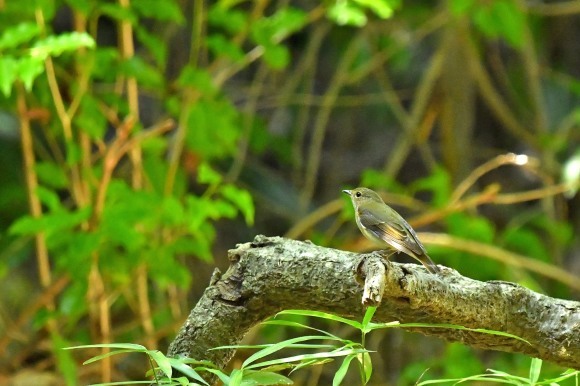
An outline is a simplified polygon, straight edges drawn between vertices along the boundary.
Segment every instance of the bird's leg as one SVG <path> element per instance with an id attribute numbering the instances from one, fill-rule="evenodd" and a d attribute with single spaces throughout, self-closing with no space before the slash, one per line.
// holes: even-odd
<path id="1" fill-rule="evenodd" d="M 391 256 L 398 252 L 397 250 L 393 249 L 387 249 L 383 250 L 379 250 L 375 252 L 380 255 L 383 258 L 387 260 L 389 260 Z"/>

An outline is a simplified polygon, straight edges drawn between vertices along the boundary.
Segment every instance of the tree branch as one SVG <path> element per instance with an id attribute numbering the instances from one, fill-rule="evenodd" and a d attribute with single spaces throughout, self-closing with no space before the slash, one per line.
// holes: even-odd
<path id="1" fill-rule="evenodd" d="M 451 269 L 445 267 L 440 275 L 429 274 L 421 265 L 390 263 L 375 253 L 363 255 L 316 246 L 311 243 L 275 237 L 257 236 L 253 242 L 241 244 L 228 252 L 231 265 L 224 275 L 216 270 L 209 286 L 191 313 L 169 349 L 169 356 L 182 355 L 200 360 L 209 360 L 223 368 L 234 354 L 234 350 L 208 350 L 213 347 L 237 344 L 251 327 L 285 309 L 306 309 L 324 311 L 347 317 L 362 318 L 364 305 L 381 304 L 374 316 L 375 322 L 387 322 L 397 320 L 401 322 L 446 323 L 505 332 L 526 339 L 530 344 L 512 338 L 469 331 L 440 328 L 409 328 L 409 330 L 484 349 L 521 353 L 580 370 L 580 303 L 548 297 L 509 282 L 481 282 L 464 277 Z"/>

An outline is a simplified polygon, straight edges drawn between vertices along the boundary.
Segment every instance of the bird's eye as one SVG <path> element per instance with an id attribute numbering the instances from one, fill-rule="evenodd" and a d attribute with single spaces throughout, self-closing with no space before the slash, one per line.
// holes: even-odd
<path id="1" fill-rule="evenodd" d="M 362 196 L 361 192 L 356 192 L 355 196 L 356 194 L 356 197 L 361 197 Z"/>

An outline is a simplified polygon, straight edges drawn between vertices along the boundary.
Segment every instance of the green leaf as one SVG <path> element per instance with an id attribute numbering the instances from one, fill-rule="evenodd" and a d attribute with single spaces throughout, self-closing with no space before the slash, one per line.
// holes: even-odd
<path id="1" fill-rule="evenodd" d="M 438 208 L 444 207 L 449 201 L 451 190 L 451 179 L 448 172 L 443 167 L 436 167 L 429 176 L 416 180 L 411 185 L 412 190 L 420 191 L 424 190 L 432 192 L 433 196 L 432 203 Z"/>
<path id="2" fill-rule="evenodd" d="M 65 146 L 66 146 L 66 162 L 68 166 L 72 166 L 76 164 L 81 160 L 82 156 L 82 151 L 79 144 L 76 142 L 72 141 L 68 141 Z"/>
<path id="3" fill-rule="evenodd" d="M 461 16 L 467 13 L 472 8 L 475 1 L 476 0 L 450 0 L 449 3 L 449 8 L 451 12 L 454 16 Z"/>
<path id="4" fill-rule="evenodd" d="M 53 352 L 55 353 L 57 366 L 61 374 L 64 375 L 65 381 L 67 385 L 73 386 L 77 384 L 77 366 L 76 362 L 70 352 L 63 350 L 64 346 L 68 343 L 57 333 L 51 333 L 51 339 L 53 347 Z"/>
<path id="5" fill-rule="evenodd" d="M 499 33 L 506 41 L 516 48 L 522 47 L 524 38 L 524 33 L 526 26 L 526 18 L 523 10 L 521 10 L 514 0 L 497 0 L 492 3 L 493 14 L 495 18 Z"/>
<path id="6" fill-rule="evenodd" d="M 215 185 L 219 184 L 222 180 L 222 176 L 212 168 L 207 162 L 203 162 L 199 165 L 198 170 L 197 181 L 202 184 Z"/>
<path id="7" fill-rule="evenodd" d="M 248 26 L 246 13 L 239 10 L 231 9 L 216 4 L 210 8 L 208 15 L 208 21 L 210 25 L 222 28 L 233 35 L 240 32 Z"/>
<path id="8" fill-rule="evenodd" d="M 40 27 L 35 23 L 23 22 L 13 27 L 11 27 L 5 30 L 0 37 L 0 50 L 4 50 L 8 48 L 14 48 L 19 46 L 24 43 L 28 42 L 40 34 Z"/>
<path id="9" fill-rule="evenodd" d="M 22 80 L 24 86 L 27 91 L 31 90 L 35 79 L 44 72 L 44 66 L 43 59 L 39 57 L 23 57 L 18 60 L 17 63 L 18 78 Z"/>
<path id="10" fill-rule="evenodd" d="M 164 89 L 164 78 L 159 69 L 147 63 L 141 58 L 137 56 L 134 56 L 129 59 L 123 61 L 120 68 L 122 73 L 136 78 L 139 83 L 144 86 L 149 87 L 155 90 Z"/>
<path id="11" fill-rule="evenodd" d="M 95 45 L 95 41 L 89 34 L 82 32 L 70 32 L 68 33 L 64 33 L 60 35 L 52 35 L 36 42 L 33 46 L 30 52 L 31 57 L 44 59 L 49 56 L 58 56 L 64 52 L 76 50 L 82 47 L 93 48 Z"/>
<path id="12" fill-rule="evenodd" d="M 161 370 L 167 377 L 171 378 L 172 374 L 172 368 L 171 364 L 169 360 L 161 351 L 157 350 L 148 350 L 147 353 L 157 364 Z"/>
<path id="13" fill-rule="evenodd" d="M 61 209 L 62 207 L 59 196 L 53 191 L 42 186 L 38 186 L 36 189 L 36 194 L 41 202 L 49 208 L 51 212 L 55 212 Z"/>
<path id="14" fill-rule="evenodd" d="M 255 213 L 252 197 L 246 190 L 240 189 L 233 185 L 227 184 L 221 188 L 221 192 L 223 196 L 235 205 L 240 211 L 243 215 L 245 220 L 248 225 L 253 225 L 254 219 L 254 211 Z"/>
<path id="15" fill-rule="evenodd" d="M 102 14 L 110 17 L 119 21 L 128 21 L 133 25 L 137 24 L 138 17 L 132 12 L 132 9 L 125 7 L 123 7 L 117 4 L 111 3 L 98 2 L 98 12 Z"/>
<path id="16" fill-rule="evenodd" d="M 369 382 L 371 375 L 372 377 L 373 368 L 372 363 L 369 352 L 364 352 L 357 355 L 357 358 L 361 364 L 364 374 L 365 384 Z"/>
<path id="17" fill-rule="evenodd" d="M 8 97 L 10 96 L 12 87 L 14 83 L 18 77 L 18 62 L 13 57 L 9 56 L 0 56 L 0 89 L 5 96 Z"/>
<path id="18" fill-rule="evenodd" d="M 366 187 L 382 189 L 388 192 L 399 193 L 405 193 L 405 188 L 392 177 L 388 176 L 384 172 L 378 171 L 374 169 L 367 169 L 363 171 L 361 178 L 361 185 Z"/>
<path id="19" fill-rule="evenodd" d="M 71 212 L 59 210 L 58 212 L 44 215 L 42 217 L 36 218 L 29 216 L 23 216 L 14 222 L 9 229 L 10 234 L 20 234 L 22 235 L 35 234 L 39 232 L 47 232 L 47 234 L 57 234 L 62 231 L 72 229 L 79 225 L 90 217 L 91 211 L 91 207 L 87 207 Z"/>
<path id="20" fill-rule="evenodd" d="M 363 332 L 367 332 L 364 330 L 366 330 L 370 323 L 376 311 L 377 307 L 373 307 L 371 306 L 366 309 L 363 319 L 361 327 Z"/>
<path id="21" fill-rule="evenodd" d="M 335 321 L 349 325 L 356 329 L 361 330 L 362 326 L 359 322 L 341 317 L 332 314 L 319 311 L 307 310 L 284 310 L 275 315 L 299 315 L 316 317 L 322 319 Z"/>
<path id="22" fill-rule="evenodd" d="M 63 348 L 65 350 L 83 349 L 96 348 L 100 348 L 121 349 L 128 350 L 136 352 L 145 352 L 149 350 L 146 347 L 138 344 L 128 343 L 112 343 L 110 344 L 97 344 L 83 345 L 67 347 Z"/>
<path id="23" fill-rule="evenodd" d="M 315 328 L 298 322 L 280 319 L 273 319 L 275 320 L 270 320 L 262 322 L 262 325 L 281 325 L 291 327 L 301 328 L 314 330 L 321 333 L 326 334 L 331 338 L 338 340 L 340 340 L 340 338 L 324 330 Z"/>
<path id="24" fill-rule="evenodd" d="M 330 19 L 339 25 L 347 25 L 351 26 L 360 27 L 364 26 L 367 22 L 367 18 L 363 10 L 349 2 L 345 1 L 336 1 L 328 10 L 327 15 L 329 19 Z"/>
<path id="25" fill-rule="evenodd" d="M 322 352 L 311 354 L 305 354 L 288 357 L 266 361 L 254 364 L 246 367 L 249 369 L 274 365 L 286 363 L 297 362 L 309 361 L 321 359 L 325 359 L 363 353 L 367 350 L 359 349 L 354 349 L 348 348 L 346 349 L 341 349 L 337 351 L 327 352 Z"/>
<path id="26" fill-rule="evenodd" d="M 190 66 L 186 66 L 181 72 L 177 81 L 178 86 L 183 87 L 191 87 L 199 91 L 209 97 L 213 96 L 217 93 L 217 89 L 213 83 L 213 79 L 209 73 L 204 70 L 196 69 Z"/>
<path id="27" fill-rule="evenodd" d="M 226 374 L 219 370 L 211 368 L 206 368 L 205 370 L 217 376 L 222 381 L 224 385 L 230 385 L 230 377 L 226 375 Z"/>
<path id="28" fill-rule="evenodd" d="M 529 377 L 530 385 L 535 385 L 538 381 L 540 376 L 542 365 L 542 360 L 538 358 L 532 358 L 531 362 L 530 369 Z"/>
<path id="29" fill-rule="evenodd" d="M 71 6 L 71 8 L 86 16 L 87 15 L 91 12 L 93 11 L 93 2 L 90 0 L 65 0 L 66 3 Z"/>
<path id="30" fill-rule="evenodd" d="M 107 121 L 99 106 L 99 102 L 96 98 L 89 94 L 86 94 L 81 101 L 79 111 L 74 120 L 74 122 L 83 132 L 88 134 L 91 139 L 99 140 L 103 139 L 107 125 Z"/>
<path id="31" fill-rule="evenodd" d="M 494 226 L 488 219 L 463 213 L 453 213 L 446 218 L 445 221 L 449 229 L 449 233 L 469 239 L 489 243 L 493 242 L 495 234 Z"/>
<path id="32" fill-rule="evenodd" d="M 186 137 L 186 145 L 188 149 L 198 154 L 205 159 L 210 159 L 219 158 L 234 154 L 237 150 L 237 140 L 240 134 L 241 128 L 238 118 L 238 111 L 227 101 L 213 99 L 211 100 L 200 100 L 194 105 L 190 107 L 187 123 L 188 127 Z"/>
<path id="33" fill-rule="evenodd" d="M 244 384 L 247 382 L 254 385 L 289 385 L 294 384 L 292 380 L 280 374 L 268 371 L 252 371 L 246 370 L 243 378 Z"/>
<path id="34" fill-rule="evenodd" d="M 505 230 L 502 236 L 502 244 L 509 249 L 527 256 L 532 256 L 543 261 L 550 261 L 550 254 L 541 236 L 532 230 L 527 228 L 520 228 L 510 227 Z"/>
<path id="35" fill-rule="evenodd" d="M 350 364 L 352 360 L 357 356 L 353 355 L 349 355 L 344 358 L 342 363 L 338 370 L 336 372 L 333 378 L 333 383 L 331 385 L 336 386 L 340 385 L 346 375 L 347 372 Z"/>
<path id="36" fill-rule="evenodd" d="M 168 46 L 157 34 L 151 33 L 145 28 L 139 24 L 135 26 L 136 35 L 138 40 L 145 45 L 152 55 L 158 67 L 162 67 L 165 65 L 167 57 L 167 50 Z"/>
<path id="37" fill-rule="evenodd" d="M 268 45 L 264 47 L 264 60 L 271 68 L 276 70 L 285 68 L 289 64 L 290 60 L 290 54 L 288 48 L 282 45 Z"/>
<path id="38" fill-rule="evenodd" d="M 415 323 L 401 323 L 399 327 L 406 328 L 443 328 L 468 331 L 500 336 L 507 337 L 519 340 L 528 344 L 530 344 L 528 341 L 518 336 L 504 332 L 486 329 L 476 328 L 470 328 L 458 325 L 450 324 L 445 324 Z"/>
<path id="39" fill-rule="evenodd" d="M 227 57 L 231 59 L 236 63 L 241 62 L 244 58 L 244 53 L 240 47 L 232 41 L 228 39 L 224 36 L 220 34 L 212 34 L 207 37 L 205 41 L 207 46 L 212 53 L 217 57 L 223 56 Z"/>
<path id="40" fill-rule="evenodd" d="M 184 18 L 180 8 L 174 0 L 166 0 L 162 1 L 154 0 L 132 0 L 132 7 L 135 11 L 137 13 L 150 18 L 163 21 L 172 21 L 179 24 L 183 24 Z"/>
<path id="41" fill-rule="evenodd" d="M 303 336 L 289 339 L 279 342 L 267 348 L 261 350 L 255 353 L 246 359 L 242 364 L 241 368 L 250 368 L 249 366 L 253 363 L 262 358 L 266 356 L 281 350 L 299 342 L 303 342 L 313 340 L 327 340 L 330 338 L 325 335 L 321 336 L 311 335 L 306 335 L 308 336 Z M 260 366 L 264 365 L 262 363 Z"/>
<path id="42" fill-rule="evenodd" d="M 95 79 L 112 81 L 117 75 L 117 68 L 119 64 L 120 60 L 119 51 L 113 48 L 103 47 L 98 47 L 94 53 L 94 63 L 93 67 L 92 67 Z"/>
<path id="43" fill-rule="evenodd" d="M 269 47 L 276 44 L 294 32 L 299 30 L 304 26 L 307 21 L 307 14 L 304 12 L 295 8 L 287 7 L 276 11 L 272 16 L 261 18 L 251 26 L 252 37 L 256 43 Z"/>
<path id="44" fill-rule="evenodd" d="M 38 162 L 35 166 L 35 170 L 37 174 L 40 181 L 44 184 L 51 187 L 56 188 L 64 188 L 68 186 L 69 182 L 68 176 L 63 169 L 56 164 L 52 162 Z"/>
<path id="45" fill-rule="evenodd" d="M 526 26 L 526 17 L 524 13 L 514 1 L 510 0 L 497 0 L 489 3 L 483 3 L 473 11 L 472 16 L 475 25 L 483 34 L 491 38 L 495 38 L 502 37 L 511 45 L 516 48 L 522 47 L 524 34 Z"/>
<path id="46" fill-rule="evenodd" d="M 390 18 L 393 14 L 394 10 L 394 5 L 391 1 L 385 0 L 353 0 L 358 4 L 369 9 L 382 19 Z"/>
<path id="47" fill-rule="evenodd" d="M 205 385 L 209 385 L 195 370 L 188 365 L 180 358 L 167 358 L 172 367 L 181 373 L 192 379 L 193 379 Z"/>

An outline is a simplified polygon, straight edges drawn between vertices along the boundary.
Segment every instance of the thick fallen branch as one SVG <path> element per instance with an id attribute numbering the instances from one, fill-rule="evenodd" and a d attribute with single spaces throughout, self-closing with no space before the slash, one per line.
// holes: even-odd
<path id="1" fill-rule="evenodd" d="M 232 264 L 225 274 L 216 273 L 211 283 L 193 310 L 169 349 L 169 355 L 182 355 L 200 360 L 209 360 L 221 367 L 225 366 L 234 354 L 233 350 L 208 350 L 217 346 L 237 344 L 251 327 L 284 309 L 301 309 L 318 310 L 361 319 L 364 312 L 363 302 L 368 305 L 381 303 L 373 319 L 379 323 L 397 320 L 401 322 L 446 323 L 505 332 L 526 339 L 530 344 L 511 338 L 468 331 L 439 328 L 416 328 L 410 330 L 485 349 L 521 353 L 580 370 L 580 303 L 548 297 L 512 283 L 504 282 L 482 282 L 463 277 L 453 270 L 444 268 L 441 275 L 429 274 L 423 267 L 412 264 L 389 263 L 376 254 L 362 255 L 316 246 L 311 243 L 273 237 L 257 236 L 253 242 L 239 245 L 228 253 Z"/>

